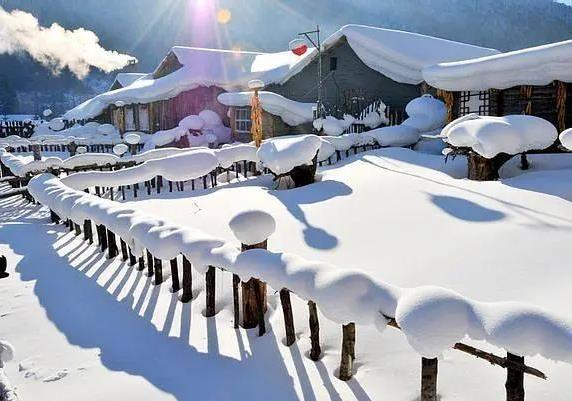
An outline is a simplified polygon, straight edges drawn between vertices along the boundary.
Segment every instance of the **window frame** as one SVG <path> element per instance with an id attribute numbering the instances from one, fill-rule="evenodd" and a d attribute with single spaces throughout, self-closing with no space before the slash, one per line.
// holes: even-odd
<path id="1" fill-rule="evenodd" d="M 235 132 L 238 134 L 250 134 L 251 132 L 252 121 L 251 120 L 251 108 L 247 106 L 248 107 L 237 107 L 234 112 Z"/>

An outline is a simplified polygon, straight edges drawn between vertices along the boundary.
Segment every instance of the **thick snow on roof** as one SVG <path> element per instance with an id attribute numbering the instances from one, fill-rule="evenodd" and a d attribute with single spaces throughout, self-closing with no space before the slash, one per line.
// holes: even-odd
<path id="1" fill-rule="evenodd" d="M 200 86 L 217 86 L 229 91 L 244 90 L 248 88 L 248 81 L 255 79 L 260 79 L 266 84 L 281 83 L 288 79 L 294 71 L 293 67 L 298 63 L 304 63 L 314 51 L 309 52 L 303 56 L 297 56 L 290 52 L 268 53 L 183 47 L 173 47 L 172 51 L 183 67 L 161 78 L 144 77 L 137 80 L 127 87 L 101 94 L 79 105 L 65 114 L 64 119 L 84 119 L 96 117 L 108 106 L 118 101 L 128 104 L 137 103 L 148 103 L 159 100 L 170 99 L 185 91 L 194 89 Z"/>
<path id="2" fill-rule="evenodd" d="M 549 44 L 491 56 L 468 60 L 441 64 L 428 67 L 423 72 L 424 79 L 431 85 L 440 89 L 453 91 L 470 90 L 504 89 L 519 85 L 545 85 L 557 80 L 568 82 L 572 82 L 572 40 Z"/>
<path id="3" fill-rule="evenodd" d="M 291 126 L 294 126 L 313 121 L 313 113 L 312 109 L 316 103 L 304 103 L 291 100 L 273 92 L 261 91 L 259 96 L 261 107 L 267 112 L 274 115 L 280 116 L 285 123 Z M 230 92 L 218 95 L 218 101 L 225 105 L 238 107 L 249 106 L 251 101 L 252 92 Z"/>
<path id="4" fill-rule="evenodd" d="M 418 84 L 424 81 L 422 73 L 423 68 L 439 63 L 464 60 L 471 58 L 483 57 L 499 53 L 499 51 L 458 42 L 433 37 L 420 34 L 360 25 L 346 25 L 324 41 L 323 46 L 326 49 L 336 44 L 341 38 L 345 37 L 357 56 L 369 67 L 398 82 L 410 84 Z"/>
<path id="5" fill-rule="evenodd" d="M 149 75 L 145 73 L 118 73 L 115 79 L 115 81 L 119 83 L 122 87 L 125 87 L 130 85 L 137 80 L 147 75 Z"/>

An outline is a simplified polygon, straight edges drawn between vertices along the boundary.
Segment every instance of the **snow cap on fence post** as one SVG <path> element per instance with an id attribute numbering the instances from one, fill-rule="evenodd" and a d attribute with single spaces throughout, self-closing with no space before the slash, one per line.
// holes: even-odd
<path id="1" fill-rule="evenodd" d="M 267 249 L 267 239 L 274 233 L 276 226 L 274 218 L 268 213 L 258 210 L 252 210 L 239 213 L 228 223 L 235 236 L 242 244 L 242 251 L 247 251 L 255 249 Z M 242 282 L 242 307 L 243 315 L 242 324 L 244 328 L 255 328 L 258 324 L 259 330 L 259 336 L 261 336 L 266 332 L 264 315 L 267 310 L 267 291 L 266 284 L 257 278 L 253 277 L 246 282 Z M 233 284 L 233 290 L 235 302 L 238 302 L 238 286 Z M 239 321 L 238 308 L 235 307 L 235 322 Z M 233 282 L 238 280 L 233 277 Z"/>
<path id="2" fill-rule="evenodd" d="M 230 220 L 229 225 L 235 237 L 244 245 L 253 245 L 261 243 L 265 241 L 275 232 L 276 226 L 274 218 L 269 214 L 263 211 L 257 210 L 249 210 L 238 214 Z"/>
<path id="3" fill-rule="evenodd" d="M 12 344 L 6 341 L 2 340 L 0 340 L 0 368 L 3 368 L 4 364 L 5 363 L 10 361 L 14 359 L 15 349 Z"/>

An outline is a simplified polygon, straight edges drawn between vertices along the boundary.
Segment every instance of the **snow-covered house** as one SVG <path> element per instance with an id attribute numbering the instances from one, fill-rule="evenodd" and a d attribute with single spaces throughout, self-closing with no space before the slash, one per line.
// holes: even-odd
<path id="1" fill-rule="evenodd" d="M 359 25 L 346 25 L 326 39 L 322 45 L 323 102 L 329 114 L 339 115 L 349 113 L 355 116 L 376 100 L 381 99 L 392 110 L 403 111 L 407 103 L 421 94 L 424 80 L 422 72 L 425 67 L 440 63 L 493 55 L 500 53 L 495 50 L 409 32 Z M 301 102 L 315 102 L 317 95 L 317 79 L 318 57 L 315 51 L 311 61 L 295 65 L 298 71 L 283 84 L 269 85 L 266 90 L 277 93 L 289 99 Z"/>
<path id="2" fill-rule="evenodd" d="M 110 91 L 123 88 L 128 86 L 137 80 L 147 75 L 148 74 L 142 73 L 118 73 L 115 78 L 108 90 Z"/>
<path id="3" fill-rule="evenodd" d="M 160 130 L 168 130 L 178 126 L 181 120 L 190 115 L 198 115 L 201 111 L 208 110 L 216 112 L 228 127 L 231 122 L 229 116 L 229 107 L 218 102 L 216 97 L 223 92 L 234 92 L 247 90 L 250 80 L 258 79 L 268 84 L 281 83 L 289 78 L 294 66 L 308 56 L 296 56 L 290 52 L 268 53 L 183 47 L 173 47 L 153 73 L 136 80 L 128 86 L 103 93 L 81 104 L 64 115 L 65 120 L 97 120 L 101 122 L 111 122 L 123 132 L 136 130 L 153 133 Z M 237 118 L 232 118 L 240 126 L 236 129 L 247 131 L 250 127 L 245 115 L 244 122 Z"/>
<path id="4" fill-rule="evenodd" d="M 451 95 L 453 118 L 473 113 L 481 115 L 500 116 L 515 114 L 528 114 L 544 118 L 558 127 L 560 131 L 572 126 L 572 84 L 572 40 L 569 40 L 500 54 L 457 62 L 443 63 L 425 68 L 422 75 L 428 84 L 442 91 L 448 91 Z"/>

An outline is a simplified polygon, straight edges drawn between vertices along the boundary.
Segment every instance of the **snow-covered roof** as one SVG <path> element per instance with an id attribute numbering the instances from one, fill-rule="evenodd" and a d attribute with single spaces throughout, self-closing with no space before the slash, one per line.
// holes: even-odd
<path id="1" fill-rule="evenodd" d="M 261 91 L 259 96 L 261 107 L 267 112 L 271 114 L 280 116 L 285 123 L 291 126 L 294 126 L 313 121 L 313 107 L 315 107 L 315 103 L 304 103 L 291 100 L 273 92 Z M 223 93 L 218 96 L 218 101 L 225 105 L 238 107 L 250 105 L 252 92 L 234 92 L 230 93 Z"/>
<path id="2" fill-rule="evenodd" d="M 423 71 L 424 78 L 431 85 L 440 89 L 453 91 L 470 90 L 504 89 L 519 85 L 546 85 L 555 80 L 567 82 L 572 82 L 572 40 L 554 43 L 505 53 L 491 56 L 430 66 Z"/>
<path id="3" fill-rule="evenodd" d="M 137 80 L 147 75 L 146 73 L 118 73 L 114 81 L 111 86 L 112 88 L 116 81 L 118 83 L 122 86 L 120 87 L 125 87 L 130 85 Z"/>
<path id="4" fill-rule="evenodd" d="M 244 90 L 248 88 L 248 81 L 255 79 L 260 79 L 266 84 L 282 83 L 291 76 L 294 71 L 293 67 L 299 63 L 304 63 L 314 52 L 313 50 L 302 56 L 296 56 L 292 52 L 262 53 L 244 51 L 209 49 L 177 46 L 172 48 L 171 52 L 175 55 L 182 67 L 162 77 L 155 79 L 150 76 L 140 78 L 127 87 L 107 92 L 90 99 L 64 114 L 65 119 L 85 119 L 95 117 L 102 113 L 105 108 L 119 100 L 127 104 L 140 103 L 148 103 L 159 100 L 170 99 L 185 91 L 194 89 L 200 86 L 217 86 L 229 91 Z"/>
<path id="5" fill-rule="evenodd" d="M 340 39 L 345 38 L 358 57 L 369 67 L 400 83 L 418 84 L 424 81 L 422 70 L 426 67 L 439 63 L 457 61 L 498 54 L 498 50 L 442 39 L 416 33 L 352 24 L 344 26 L 324 41 L 323 46 L 325 50 L 335 45 Z"/>

